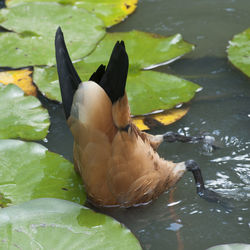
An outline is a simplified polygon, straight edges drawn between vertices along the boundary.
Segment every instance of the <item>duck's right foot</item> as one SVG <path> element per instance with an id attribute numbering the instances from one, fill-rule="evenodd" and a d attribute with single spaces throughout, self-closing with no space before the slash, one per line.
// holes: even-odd
<path id="1" fill-rule="evenodd" d="M 167 132 L 163 135 L 163 139 L 164 141 L 172 143 L 173 142 L 180 142 L 199 143 L 199 142 L 203 143 L 204 147 L 209 149 L 207 150 L 210 151 L 211 151 L 220 147 L 216 144 L 215 139 L 214 137 L 207 134 L 204 134 L 200 136 L 187 136 L 177 133 L 170 131 L 168 132 Z"/>

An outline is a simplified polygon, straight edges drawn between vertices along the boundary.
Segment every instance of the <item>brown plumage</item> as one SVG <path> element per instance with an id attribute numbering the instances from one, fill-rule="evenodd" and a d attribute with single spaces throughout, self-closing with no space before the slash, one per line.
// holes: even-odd
<path id="1" fill-rule="evenodd" d="M 130 118 L 129 108 L 126 94 L 113 105 L 103 89 L 94 82 L 86 82 L 81 84 L 76 93 L 74 99 L 70 117 L 68 119 L 68 124 L 74 137 L 74 163 L 76 171 L 79 172 L 82 178 L 89 198 L 94 204 L 102 206 L 112 206 L 116 205 L 125 206 L 130 206 L 148 202 L 157 197 L 164 191 L 174 185 L 180 178 L 183 174 L 186 168 L 184 163 L 176 164 L 162 159 L 155 150 L 163 139 L 163 137 L 154 137 L 140 131 L 132 122 Z M 125 127 L 129 124 L 128 131 L 120 129 Z M 119 117 L 123 110 L 125 116 Z"/>
<path id="2" fill-rule="evenodd" d="M 130 110 L 126 93 L 125 88 L 128 66 L 128 59 L 123 42 L 117 42 L 113 50 L 107 69 L 102 64 L 98 69 L 91 77 L 89 81 L 82 83 L 75 70 L 70 60 L 64 41 L 62 32 L 59 27 L 56 36 L 56 51 L 57 65 L 62 96 L 65 113 L 68 125 L 74 137 L 74 163 L 75 169 L 81 176 L 90 201 L 94 204 L 100 206 L 120 206 L 127 207 L 147 203 L 158 197 L 164 191 L 175 185 L 187 169 L 190 170 L 185 162 L 175 163 L 165 160 L 159 156 L 156 151 L 161 142 L 164 140 L 164 135 L 158 135 L 154 136 L 141 131 L 134 125 L 130 117 Z M 194 166 L 193 160 L 190 165 Z"/>

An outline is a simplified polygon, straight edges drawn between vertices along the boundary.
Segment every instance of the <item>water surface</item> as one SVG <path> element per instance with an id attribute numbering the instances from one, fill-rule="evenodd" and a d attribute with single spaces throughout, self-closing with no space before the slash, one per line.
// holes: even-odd
<path id="1" fill-rule="evenodd" d="M 221 146 L 219 150 L 208 152 L 199 144 L 163 144 L 158 151 L 162 157 L 178 162 L 193 158 L 199 163 L 206 181 L 206 185 L 232 200 L 233 209 L 226 209 L 217 204 L 210 203 L 198 197 L 195 192 L 194 182 L 191 174 L 187 173 L 172 191 L 164 193 L 160 198 L 147 206 L 128 209 L 100 210 L 116 218 L 130 228 L 140 241 L 144 249 L 184 249 L 201 250 L 219 244 L 240 242 L 250 244 L 250 131 L 250 80 L 232 66 L 226 58 L 226 48 L 233 35 L 242 31 L 250 26 L 250 0 L 144 0 L 139 2 L 137 11 L 124 22 L 112 28 L 108 32 L 127 31 L 134 29 L 166 35 L 181 33 L 185 40 L 196 44 L 196 50 L 173 64 L 162 67 L 157 70 L 178 75 L 186 79 L 194 81 L 203 87 L 203 91 L 197 94 L 191 105 L 189 113 L 181 120 L 176 123 L 165 128 L 155 129 L 152 133 L 162 133 L 169 130 L 195 135 L 204 132 L 208 132 L 216 137 Z M 66 125 L 61 106 L 47 102 L 52 119 L 51 132 L 48 136 L 48 142 L 43 142 L 50 150 L 60 153 L 72 161 L 72 138 Z"/>

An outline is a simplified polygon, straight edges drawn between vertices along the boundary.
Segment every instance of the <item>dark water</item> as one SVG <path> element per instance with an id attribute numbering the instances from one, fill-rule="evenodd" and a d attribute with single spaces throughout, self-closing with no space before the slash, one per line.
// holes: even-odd
<path id="1" fill-rule="evenodd" d="M 5 1 L 4 0 L 0 0 L 0 8 L 4 8 L 5 6 Z"/>
<path id="2" fill-rule="evenodd" d="M 145 0 L 139 2 L 137 11 L 124 22 L 109 30 L 111 32 L 135 29 L 167 35 L 181 33 L 187 41 L 197 44 L 196 50 L 173 64 L 159 68 L 160 71 L 174 74 L 195 82 L 203 86 L 203 91 L 197 94 L 192 103 L 189 113 L 180 121 L 163 129 L 151 131 L 153 133 L 162 133 L 166 130 L 178 131 L 187 134 L 196 135 L 202 132 L 208 132 L 216 137 L 217 142 L 221 145 L 220 149 L 213 152 L 208 152 L 199 144 L 163 144 L 158 151 L 162 157 L 178 162 L 193 158 L 199 163 L 206 181 L 206 185 L 229 198 L 234 208 L 230 210 L 224 208 L 217 204 L 210 203 L 196 196 L 194 183 L 191 174 L 187 173 L 173 190 L 164 194 L 150 205 L 143 207 L 127 209 L 103 210 L 123 223 L 138 237 L 144 249 L 184 249 L 201 250 L 218 244 L 231 243 L 250 243 L 250 145 L 250 80 L 231 66 L 226 57 L 226 48 L 233 35 L 242 31 L 250 26 L 250 0 Z M 72 160 L 72 138 L 67 128 L 60 105 L 47 103 L 52 117 L 51 133 L 47 137 L 49 142 L 43 142 L 50 150 L 57 152 Z"/>

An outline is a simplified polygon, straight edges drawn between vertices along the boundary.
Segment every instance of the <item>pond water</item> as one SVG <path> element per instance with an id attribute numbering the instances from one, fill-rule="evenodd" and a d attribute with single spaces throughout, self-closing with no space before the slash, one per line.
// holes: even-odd
<path id="1" fill-rule="evenodd" d="M 212 152 L 208 152 L 199 144 L 184 144 L 180 143 L 164 144 L 160 147 L 159 152 L 162 157 L 178 162 L 190 159 L 197 160 L 202 170 L 207 186 L 215 190 L 230 199 L 233 209 L 226 209 L 217 204 L 207 202 L 196 195 L 195 187 L 192 175 L 187 173 L 174 189 L 161 195 L 159 199 L 144 207 L 125 209 L 103 209 L 98 211 L 104 212 L 114 217 L 131 229 L 141 243 L 144 249 L 184 249 L 201 250 L 218 244 L 231 243 L 250 243 L 250 119 L 250 80 L 237 70 L 231 66 L 226 57 L 226 48 L 233 35 L 243 31 L 250 26 L 250 0 L 141 0 L 135 13 L 124 22 L 109 30 L 109 32 L 122 31 L 128 31 L 134 29 L 161 34 L 166 36 L 178 33 L 182 34 L 184 39 L 196 45 L 196 50 L 188 55 L 170 65 L 162 67 L 156 70 L 174 74 L 195 82 L 203 87 L 192 102 L 190 111 L 185 117 L 176 123 L 167 127 L 153 130 L 153 134 L 162 133 L 168 130 L 194 135 L 204 132 L 214 135 L 221 148 Z M 52 118 L 52 124 L 50 132 L 44 145 L 52 151 L 57 152 L 72 160 L 72 137 L 66 125 L 61 106 L 44 100 L 44 104 L 48 107 Z"/>

